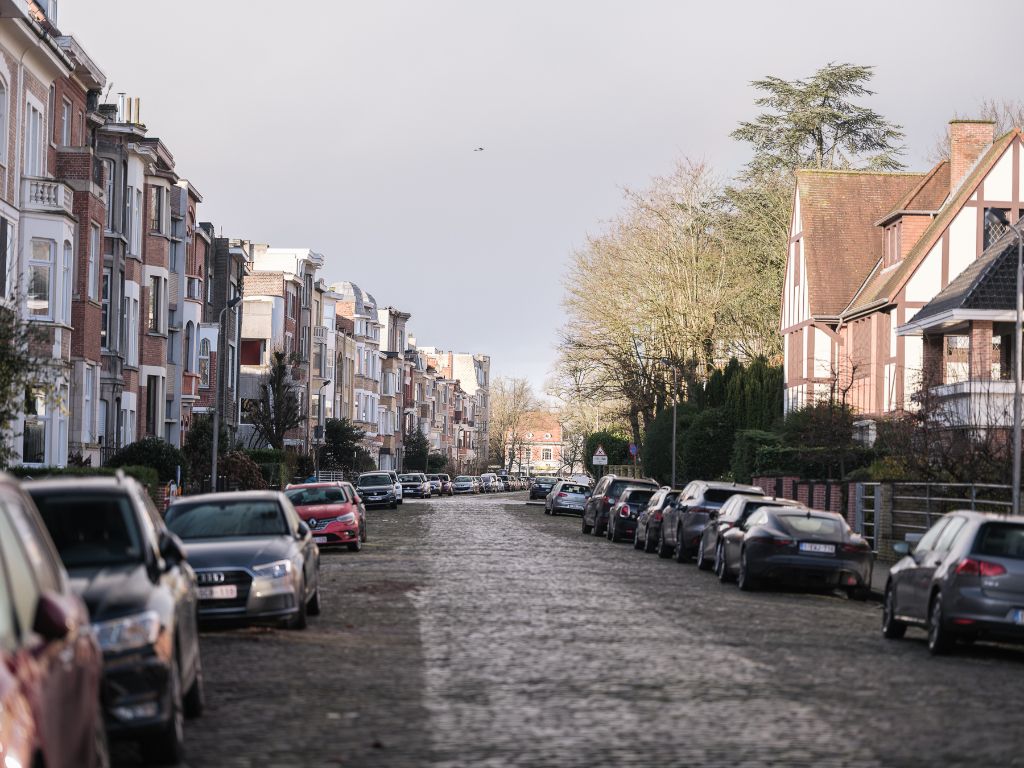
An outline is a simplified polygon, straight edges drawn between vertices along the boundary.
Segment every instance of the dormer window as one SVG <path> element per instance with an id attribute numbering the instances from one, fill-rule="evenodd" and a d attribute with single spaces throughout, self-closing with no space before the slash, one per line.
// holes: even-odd
<path id="1" fill-rule="evenodd" d="M 899 262 L 901 258 L 900 226 L 898 222 L 886 227 L 885 231 L 884 250 L 884 261 L 886 267 L 891 266 Z"/>
<path id="2" fill-rule="evenodd" d="M 1003 208 L 986 208 L 984 218 L 984 227 L 983 250 L 987 250 L 990 246 L 1004 234 L 1009 227 L 1009 209 Z"/>

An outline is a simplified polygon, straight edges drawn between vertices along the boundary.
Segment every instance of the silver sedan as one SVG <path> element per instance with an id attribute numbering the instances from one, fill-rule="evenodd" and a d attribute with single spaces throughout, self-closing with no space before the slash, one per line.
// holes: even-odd
<path id="1" fill-rule="evenodd" d="M 586 500 L 591 494 L 591 490 L 589 486 L 567 480 L 561 480 L 555 484 L 550 492 L 545 498 L 545 513 L 550 515 L 567 514 L 582 515 Z"/>

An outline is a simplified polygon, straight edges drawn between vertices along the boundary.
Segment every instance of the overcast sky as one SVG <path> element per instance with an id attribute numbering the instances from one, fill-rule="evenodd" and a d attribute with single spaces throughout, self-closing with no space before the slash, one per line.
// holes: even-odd
<path id="1" fill-rule="evenodd" d="M 326 281 L 353 280 L 385 304 L 413 313 L 411 327 L 420 345 L 491 354 L 494 375 L 527 376 L 540 389 L 553 362 L 560 312 L 561 279 L 570 251 L 620 210 L 623 186 L 641 186 L 685 155 L 706 159 L 724 175 L 734 174 L 747 158 L 746 149 L 728 137 L 737 122 L 755 115 L 749 81 L 770 74 L 789 79 L 808 75 L 831 60 L 876 66 L 871 106 L 906 129 L 910 169 L 925 168 L 927 152 L 953 113 L 970 117 L 983 97 L 1014 98 L 1020 91 L 1018 26 L 967 2 L 698 2 L 641 0 L 446 0 L 307 0 L 60 0 L 61 31 L 75 36 L 118 91 L 142 98 L 141 120 L 168 145 L 180 172 L 205 195 L 199 218 L 212 221 L 223 234 L 284 247 L 310 247 L 327 255 Z"/>

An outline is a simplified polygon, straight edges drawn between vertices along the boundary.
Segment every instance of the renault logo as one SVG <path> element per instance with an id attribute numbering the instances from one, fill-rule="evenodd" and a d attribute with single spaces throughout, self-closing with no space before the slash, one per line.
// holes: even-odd
<path id="1" fill-rule="evenodd" d="M 315 528 L 318 522 L 316 518 L 312 516 L 307 522 L 309 527 L 311 528 Z"/>
<path id="2" fill-rule="evenodd" d="M 199 584 L 217 584 L 225 582 L 225 574 L 222 572 L 199 572 L 197 575 Z"/>

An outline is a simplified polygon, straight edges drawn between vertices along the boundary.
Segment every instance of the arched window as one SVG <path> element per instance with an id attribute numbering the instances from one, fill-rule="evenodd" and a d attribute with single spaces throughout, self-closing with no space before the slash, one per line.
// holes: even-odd
<path id="1" fill-rule="evenodd" d="M 201 340 L 199 348 L 199 365 L 200 387 L 207 388 L 210 386 L 210 344 L 209 340 L 205 338 Z"/>
<path id="2" fill-rule="evenodd" d="M 186 324 L 184 342 L 184 348 L 185 352 L 184 367 L 185 372 L 194 372 L 194 359 L 193 336 L 194 323 L 190 321 Z"/>

